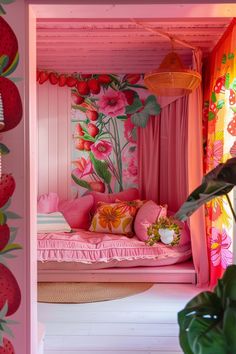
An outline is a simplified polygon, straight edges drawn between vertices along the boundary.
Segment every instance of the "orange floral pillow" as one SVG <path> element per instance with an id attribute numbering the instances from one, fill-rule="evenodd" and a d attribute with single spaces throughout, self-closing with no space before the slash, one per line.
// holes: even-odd
<path id="1" fill-rule="evenodd" d="M 109 204 L 100 202 L 98 206 L 97 210 L 93 217 L 91 225 L 89 229 L 90 231 L 107 233 L 122 234 L 128 236 L 133 236 L 133 225 L 134 217 L 137 211 L 134 205 L 127 205 L 126 202 L 114 203 Z"/>

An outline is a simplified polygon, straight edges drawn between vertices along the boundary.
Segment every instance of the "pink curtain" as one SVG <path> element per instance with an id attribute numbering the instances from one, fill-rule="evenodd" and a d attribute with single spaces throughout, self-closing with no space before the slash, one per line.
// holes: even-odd
<path id="1" fill-rule="evenodd" d="M 187 178 L 187 146 L 188 142 L 187 138 L 188 128 L 188 97 L 182 97 L 163 107 L 160 116 L 151 117 L 146 128 L 140 128 L 138 134 L 139 186 L 142 198 L 147 199 L 151 199 L 160 204 L 168 204 L 169 210 L 176 211 L 181 204 L 186 198 L 188 193 Z"/>
<path id="2" fill-rule="evenodd" d="M 175 100 L 166 104 L 162 101 L 162 111 L 160 116 L 150 118 L 147 128 L 139 129 L 138 136 L 139 186 L 142 198 L 147 199 L 152 199 L 160 204 L 167 204 L 169 210 L 176 211 L 185 200 L 188 194 L 201 183 L 203 172 L 202 166 L 203 162 L 202 151 L 202 125 L 201 121 L 202 99 L 202 92 L 200 88 L 187 97 L 175 98 Z M 193 260 L 198 278 L 198 285 L 202 286 L 208 284 L 209 271 L 205 227 L 203 208 L 194 214 L 189 220 L 191 235 Z M 193 61 L 196 70 L 201 71 L 201 51 L 195 51 Z"/>
<path id="3" fill-rule="evenodd" d="M 188 115 L 189 119 L 188 130 L 188 148 L 187 146 L 188 155 L 187 159 L 188 163 L 188 194 L 192 192 L 201 183 L 203 175 L 203 169 L 202 128 L 202 90 L 200 86 L 193 93 L 189 95 L 188 106 Z M 207 285 L 209 280 L 209 265 L 207 247 L 207 243 L 205 221 L 205 214 L 204 207 L 202 207 L 193 214 L 189 219 L 189 226 L 191 231 L 192 247 L 193 260 L 196 271 L 198 275 L 198 285 Z M 202 65 L 202 53 L 200 50 L 196 50 L 193 54 L 193 59 L 194 69 L 201 73 Z"/>

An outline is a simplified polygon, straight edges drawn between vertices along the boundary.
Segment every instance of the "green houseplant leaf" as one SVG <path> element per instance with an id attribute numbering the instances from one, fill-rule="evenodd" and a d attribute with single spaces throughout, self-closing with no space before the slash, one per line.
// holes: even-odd
<path id="1" fill-rule="evenodd" d="M 188 197 L 185 203 L 183 204 L 175 215 L 175 218 L 182 220 L 186 220 L 190 216 L 201 206 L 207 202 L 218 196 L 227 195 L 232 189 L 236 184 L 236 158 L 232 158 L 223 163 L 219 164 L 216 168 L 211 171 L 206 175 L 204 177 L 201 185 L 194 190 Z"/>
<path id="2" fill-rule="evenodd" d="M 206 291 L 199 294 L 187 303 L 184 309 L 178 313 L 178 321 L 180 328 L 180 335 L 179 333 L 180 344 L 185 354 L 231 354 L 236 353 L 236 337 L 235 333 L 236 323 L 236 265 L 231 265 L 226 270 L 223 278 L 218 281 L 218 283 L 213 292 Z"/>
<path id="3" fill-rule="evenodd" d="M 90 185 L 87 181 L 77 178 L 75 175 L 71 174 L 72 178 L 76 184 L 78 184 L 80 186 L 89 190 L 91 190 L 91 186 Z"/>

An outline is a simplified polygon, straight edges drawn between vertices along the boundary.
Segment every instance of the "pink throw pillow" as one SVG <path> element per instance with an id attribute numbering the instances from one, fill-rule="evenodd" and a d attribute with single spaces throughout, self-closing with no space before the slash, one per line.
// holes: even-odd
<path id="1" fill-rule="evenodd" d="M 76 228 L 88 230 L 88 229 L 90 225 L 90 212 L 92 207 L 94 203 L 94 200 L 92 195 L 88 195 L 75 199 L 71 200 L 63 201 L 59 203 L 59 210 L 64 216 L 71 228 Z"/>
<path id="2" fill-rule="evenodd" d="M 58 207 L 59 199 L 57 193 L 49 192 L 51 193 L 41 195 L 38 199 L 37 206 L 37 212 L 39 213 L 46 214 L 56 212 L 58 211 Z"/>
<path id="3" fill-rule="evenodd" d="M 138 189 L 134 188 L 130 188 L 121 192 L 111 194 L 107 194 L 93 191 L 88 193 L 94 197 L 94 205 L 91 211 L 92 213 L 93 215 L 97 209 L 98 205 L 97 204 L 98 202 L 111 203 L 115 203 L 115 202 L 117 199 L 121 201 L 130 201 L 134 200 L 139 199 L 139 193 Z"/>
<path id="4" fill-rule="evenodd" d="M 189 243 L 190 241 L 190 231 L 188 225 L 186 221 L 183 222 L 175 219 L 175 223 L 179 225 L 180 229 L 180 233 L 181 233 L 179 245 L 183 245 Z M 173 217 L 175 213 L 171 211 L 168 210 L 167 215 L 167 216 L 171 216 Z"/>
<path id="5" fill-rule="evenodd" d="M 151 224 L 155 222 L 157 218 L 164 217 L 167 215 L 167 210 L 166 206 L 161 206 L 156 204 L 154 201 L 151 200 L 147 202 L 139 209 L 135 219 L 134 226 L 135 233 L 138 239 L 142 241 L 147 241 L 148 237 L 147 233 L 147 229 Z"/>

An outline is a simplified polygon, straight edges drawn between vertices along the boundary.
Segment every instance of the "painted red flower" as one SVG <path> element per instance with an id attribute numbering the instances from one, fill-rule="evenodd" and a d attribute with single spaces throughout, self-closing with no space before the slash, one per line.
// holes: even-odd
<path id="1" fill-rule="evenodd" d="M 104 160 L 111 154 L 112 150 L 112 144 L 109 142 L 104 140 L 100 140 L 96 142 L 91 146 L 91 151 L 92 151 L 96 159 L 100 160 Z"/>
<path id="2" fill-rule="evenodd" d="M 114 117 L 125 114 L 125 108 L 127 104 L 127 101 L 125 96 L 123 92 L 114 90 L 112 89 L 108 89 L 104 95 L 102 96 L 98 102 L 98 104 L 100 112 L 107 116 Z"/>

